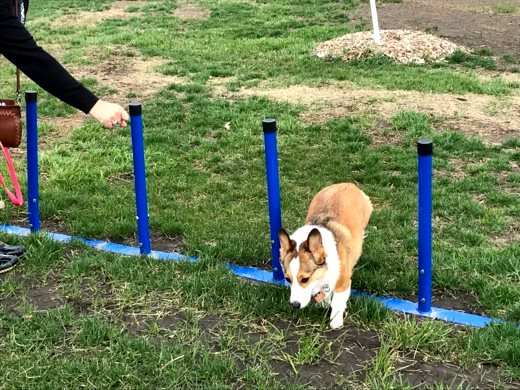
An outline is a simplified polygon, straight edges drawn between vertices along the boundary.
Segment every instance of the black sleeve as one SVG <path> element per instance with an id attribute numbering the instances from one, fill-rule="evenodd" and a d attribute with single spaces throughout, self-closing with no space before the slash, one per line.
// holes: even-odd
<path id="1" fill-rule="evenodd" d="M 13 16 L 7 14 L 7 10 L 3 7 L 4 0 L 0 0 L 0 54 L 4 55 L 8 60 L 14 64 L 26 75 L 42 88 L 64 102 L 84 112 L 88 113 L 98 100 L 96 96 L 82 85 L 65 70 L 57 60 L 37 45 L 33 38 L 23 25 Z"/>

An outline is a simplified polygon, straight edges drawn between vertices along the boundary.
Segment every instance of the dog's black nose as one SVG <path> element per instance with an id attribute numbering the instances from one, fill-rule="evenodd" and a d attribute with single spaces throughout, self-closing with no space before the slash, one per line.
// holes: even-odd
<path id="1" fill-rule="evenodd" d="M 299 302 L 295 301 L 296 302 L 291 302 L 291 303 L 293 307 L 293 308 L 298 309 L 299 309 L 301 305 L 300 304 Z"/>

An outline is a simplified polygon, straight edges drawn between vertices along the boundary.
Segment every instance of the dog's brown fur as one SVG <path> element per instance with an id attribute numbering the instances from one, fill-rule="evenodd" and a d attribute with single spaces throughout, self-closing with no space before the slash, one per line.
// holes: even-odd
<path id="1" fill-rule="evenodd" d="M 315 196 L 311 202 L 305 222 L 306 224 L 324 226 L 332 232 L 336 240 L 336 244 L 340 261 L 340 273 L 334 291 L 339 292 L 346 291 L 350 286 L 353 269 L 362 253 L 364 232 L 373 209 L 370 199 L 353 183 L 339 183 L 324 188 Z M 320 240 L 310 252 L 314 254 L 320 252 L 319 261 L 325 261 L 324 250 Z M 300 255 L 300 261 L 304 263 L 308 261 L 309 257 Z"/>
<path id="2" fill-rule="evenodd" d="M 330 328 L 337 329 L 343 326 L 345 309 L 351 293 L 351 280 L 354 267 L 362 253 L 364 232 L 372 212 L 371 200 L 353 183 L 340 183 L 326 187 L 317 194 L 311 202 L 304 225 L 290 235 L 282 228 L 279 233 L 280 243 L 280 254 L 286 278 L 291 287 L 290 304 L 296 308 L 305 308 L 313 298 L 318 302 L 331 307 Z"/>

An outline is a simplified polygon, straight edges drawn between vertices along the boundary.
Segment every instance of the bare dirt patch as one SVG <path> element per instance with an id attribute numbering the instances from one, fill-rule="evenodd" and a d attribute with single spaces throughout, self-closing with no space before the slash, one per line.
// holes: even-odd
<path id="1" fill-rule="evenodd" d="M 492 238 L 495 245 L 500 246 L 505 246 L 510 244 L 514 242 L 518 242 L 520 239 L 520 221 L 516 218 L 510 217 L 512 218 L 508 218 L 508 228 L 499 235 L 497 235 Z"/>
<path id="2" fill-rule="evenodd" d="M 378 12 L 381 29 L 405 29 L 421 31 L 426 31 L 461 45 L 474 49 L 489 47 L 495 55 L 513 55 L 520 59 L 520 15 L 518 11 L 511 13 L 499 13 L 497 6 L 511 5 L 519 7 L 518 1 L 491 0 L 440 0 L 436 1 L 422 0 L 404 0 L 404 3 L 385 3 L 378 5 Z M 350 15 L 351 22 L 364 24 L 370 26 L 370 12 L 368 3 Z"/>
<path id="3" fill-rule="evenodd" d="M 179 19 L 184 20 L 204 20 L 209 19 L 210 15 L 210 11 L 202 9 L 195 4 L 181 3 L 180 6 L 173 11 L 173 16 Z"/>
<path id="4" fill-rule="evenodd" d="M 90 117 L 79 111 L 78 111 L 71 116 L 65 117 L 41 117 L 40 122 L 45 125 L 49 125 L 53 127 L 53 131 L 50 138 L 44 136 L 40 137 L 39 143 L 40 149 L 45 149 L 52 145 L 54 140 L 61 138 L 66 138 L 70 135 L 73 130 L 86 124 Z"/>
<path id="5" fill-rule="evenodd" d="M 306 105 L 310 109 L 300 118 L 307 123 L 318 123 L 335 118 L 359 114 L 378 115 L 383 123 L 388 123 L 389 119 L 401 110 L 421 112 L 434 116 L 443 118 L 442 127 L 478 136 L 490 144 L 498 144 L 507 138 L 520 136 L 520 113 L 517 108 L 520 104 L 520 96 L 498 97 L 486 95 L 468 94 L 461 96 L 450 94 L 431 94 L 412 91 L 358 88 L 353 83 L 343 83 L 336 86 L 312 87 L 297 85 L 284 88 L 265 88 L 243 89 L 237 92 L 225 92 L 226 96 L 244 97 L 255 96 L 264 96 L 279 101 Z M 381 134 L 374 134 L 374 143 L 379 143 L 378 137 L 385 137 L 384 142 L 388 142 L 384 133 L 386 126 L 380 126 Z M 222 89 L 216 86 L 216 92 L 224 93 Z M 373 130 L 378 133 L 377 126 Z"/>
<path id="6" fill-rule="evenodd" d="M 90 48 L 86 54 L 91 60 L 89 65 L 80 65 L 72 64 L 65 67 L 76 79 L 96 79 L 96 89 L 102 92 L 96 94 L 102 99 L 118 103 L 126 107 L 130 101 L 143 103 L 150 99 L 153 95 L 170 84 L 182 83 L 186 81 L 180 77 L 161 74 L 156 69 L 167 61 L 156 57 L 152 58 L 143 58 L 136 51 L 123 46 L 112 46 L 101 49 L 97 48 Z M 58 133 L 53 133 L 53 137 L 66 138 L 72 130 L 85 124 L 90 118 L 81 112 L 68 117 L 42 117 L 40 122 L 59 126 Z M 54 45 L 45 49 L 61 61 L 64 53 L 61 47 Z"/>
<path id="7" fill-rule="evenodd" d="M 184 80 L 176 76 L 168 76 L 157 72 L 153 69 L 165 63 L 165 61 L 159 58 L 125 57 L 114 54 L 109 57 L 102 60 L 93 65 L 85 66 L 77 66 L 71 67 L 71 72 L 78 78 L 96 78 L 98 87 L 107 89 L 102 97 L 125 105 L 129 98 L 136 101 L 146 101 L 163 88 L 174 83 L 182 83 Z"/>
<path id="8" fill-rule="evenodd" d="M 130 12 L 127 10 L 131 7 L 139 7 L 147 4 L 147 1 L 129 1 L 121 0 L 119 1 L 115 1 L 110 9 L 99 12 L 95 12 L 83 11 L 66 15 L 66 16 L 53 21 L 49 25 L 53 28 L 57 28 L 70 26 L 79 27 L 84 27 L 93 26 L 107 19 L 126 19 L 140 14 L 139 11 Z"/>

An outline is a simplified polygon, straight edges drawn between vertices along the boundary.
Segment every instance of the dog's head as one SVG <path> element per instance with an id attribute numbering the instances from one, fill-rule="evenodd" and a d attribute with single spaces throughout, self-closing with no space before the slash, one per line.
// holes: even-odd
<path id="1" fill-rule="evenodd" d="M 311 230 L 306 239 L 299 243 L 292 239 L 284 229 L 279 230 L 280 248 L 280 259 L 284 269 L 285 278 L 291 287 L 290 302 L 294 308 L 303 308 L 307 306 L 313 296 L 317 294 L 327 274 L 326 259 L 326 253 L 322 241 L 322 237 L 318 229 L 315 228 Z"/>

